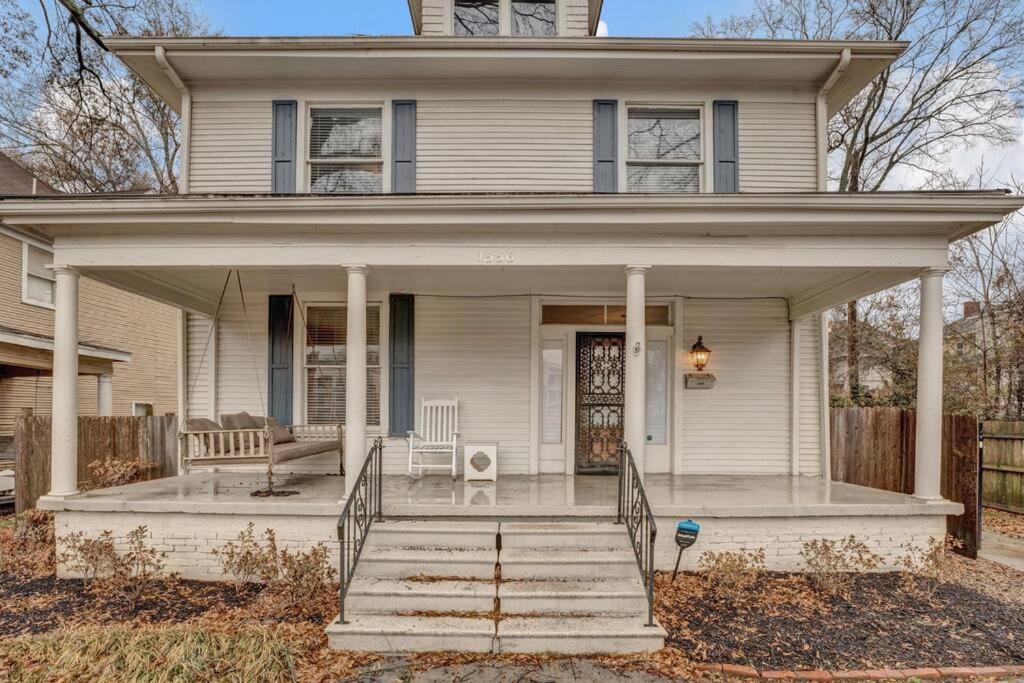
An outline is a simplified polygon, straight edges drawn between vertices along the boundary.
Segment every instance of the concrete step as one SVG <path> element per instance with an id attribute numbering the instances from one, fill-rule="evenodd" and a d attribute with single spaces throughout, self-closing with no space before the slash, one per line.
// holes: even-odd
<path id="1" fill-rule="evenodd" d="M 639 579 L 601 579 L 584 581 L 503 581 L 498 587 L 502 614 L 611 615 L 646 615 L 647 605 L 646 595 Z"/>
<path id="2" fill-rule="evenodd" d="M 495 550 L 499 524 L 495 522 L 459 522 L 426 520 L 420 521 L 388 521 L 375 523 L 367 540 L 367 546 L 378 547 L 442 548 L 486 549 Z"/>
<path id="3" fill-rule="evenodd" d="M 412 617 L 388 615 L 353 615 L 345 625 L 334 620 L 326 629 L 330 649 L 338 650 L 401 653 L 435 651 L 447 651 L 485 653 L 494 651 L 495 624 L 493 620 L 446 617 Z"/>
<path id="4" fill-rule="evenodd" d="M 650 652 L 663 649 L 666 632 L 660 625 L 646 626 L 644 618 L 633 617 L 512 618 L 502 620 L 498 626 L 498 651 L 504 653 L 608 654 Z"/>
<path id="5" fill-rule="evenodd" d="M 406 578 L 416 576 L 451 577 L 489 580 L 495 578 L 496 550 L 443 548 L 439 549 L 425 549 L 394 547 L 365 547 L 356 567 L 356 577 L 385 578 Z"/>
<path id="6" fill-rule="evenodd" d="M 496 584 L 479 581 L 438 581 L 434 582 L 412 581 L 396 578 L 372 578 L 363 576 L 355 578 L 350 586 L 346 601 L 346 611 L 352 614 L 389 614 L 427 611 L 460 612 L 489 612 L 493 610 L 497 589 Z"/>
<path id="7" fill-rule="evenodd" d="M 605 522 L 519 522 L 517 523 L 502 523 L 500 528 L 502 549 L 524 548 L 589 549 L 629 549 L 628 535 L 624 526 Z"/>
<path id="8" fill-rule="evenodd" d="M 507 550 L 503 548 L 499 558 L 503 580 L 529 579 L 540 580 L 563 580 L 570 579 L 581 580 L 611 578 L 628 578 L 639 577 L 636 561 L 630 550 L 585 550 L 523 549 L 515 548 Z"/>

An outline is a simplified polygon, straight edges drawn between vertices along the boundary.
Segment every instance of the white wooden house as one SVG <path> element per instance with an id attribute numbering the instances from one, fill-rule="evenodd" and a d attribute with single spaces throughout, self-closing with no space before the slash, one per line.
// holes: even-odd
<path id="1" fill-rule="evenodd" d="M 58 511 L 58 529 L 128 529 L 144 522 L 172 550 L 172 567 L 190 577 L 219 575 L 209 549 L 254 519 L 298 545 L 333 540 L 339 512 L 376 437 L 382 438 L 384 516 L 475 519 L 477 535 L 503 534 L 502 572 L 513 572 L 515 525 L 527 518 L 566 523 L 574 517 L 615 517 L 620 438 L 626 440 L 659 527 L 654 563 L 672 568 L 674 522 L 691 516 L 704 526 L 688 567 L 702 550 L 765 547 L 771 568 L 799 568 L 803 540 L 858 534 L 894 565 L 900 551 L 944 534 L 945 517 L 962 509 L 940 497 L 941 287 L 950 241 L 992 225 L 1024 203 L 1003 192 L 826 192 L 826 122 L 906 48 L 905 43 L 867 42 L 597 38 L 600 0 L 410 0 L 415 37 L 107 39 L 110 49 L 183 116 L 182 196 L 82 196 L 0 200 L 0 220 L 54 236 L 57 289 L 53 487 L 44 505 Z M 291 424 L 344 425 L 346 477 L 338 479 L 338 451 L 290 461 L 278 469 L 292 498 L 252 499 L 249 494 L 262 480 L 260 462 L 108 491 L 75 493 L 75 301 L 79 273 L 180 308 L 183 347 L 181 413 L 212 420 L 241 411 Z M 822 312 L 850 300 L 918 277 L 922 284 L 916 497 L 829 482 L 827 341 Z M 497 445 L 497 482 L 480 486 L 442 475 L 408 478 L 408 439 L 424 399 L 458 399 L 459 443 Z M 487 646 L 508 650 L 543 648 L 507 620 Z M 711 388 L 697 388 L 688 352 L 700 336 L 710 350 Z M 485 647 L 469 635 L 433 630 L 446 647 Z M 642 635 L 615 648 L 649 648 Z M 437 646 L 426 634 L 408 648 Z M 359 571 L 388 566 L 362 558 Z M 579 536 L 579 527 L 543 531 Z"/>

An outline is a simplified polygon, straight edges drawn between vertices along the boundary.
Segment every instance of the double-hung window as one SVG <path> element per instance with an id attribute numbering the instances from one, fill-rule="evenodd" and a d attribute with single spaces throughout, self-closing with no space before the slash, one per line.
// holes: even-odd
<path id="1" fill-rule="evenodd" d="M 305 349 L 306 411 L 308 424 L 336 424 L 345 422 L 346 388 L 346 371 L 347 307 L 337 305 L 310 305 L 307 310 L 307 337 Z M 368 425 L 376 426 L 380 424 L 381 353 L 380 340 L 380 306 L 370 304 L 366 309 L 367 363 L 366 420 Z"/>
<path id="2" fill-rule="evenodd" d="M 628 110 L 628 131 L 627 184 L 630 192 L 664 193 L 695 193 L 700 192 L 702 157 L 701 113 L 699 108 L 654 107 L 633 107 Z"/>
<path id="3" fill-rule="evenodd" d="M 500 20 L 500 5 L 499 0 L 454 0 L 454 7 L 453 22 L 454 36 L 499 36 Z"/>
<path id="4" fill-rule="evenodd" d="M 331 194 L 369 194 L 382 192 L 383 166 L 382 148 L 382 111 L 380 107 L 333 108 L 315 108 L 311 110 L 308 161 L 311 192 Z"/>
<path id="5" fill-rule="evenodd" d="M 55 275 L 48 267 L 53 261 L 53 252 L 24 242 L 23 251 L 23 302 L 49 307 L 53 307 L 55 302 Z"/>

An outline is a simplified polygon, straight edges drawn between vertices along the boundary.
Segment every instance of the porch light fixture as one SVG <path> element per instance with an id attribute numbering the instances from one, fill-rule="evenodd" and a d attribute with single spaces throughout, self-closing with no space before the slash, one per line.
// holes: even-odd
<path id="1" fill-rule="evenodd" d="M 708 362 L 711 351 L 703 343 L 703 337 L 699 336 L 697 341 L 691 348 L 689 355 L 690 363 L 699 371 L 703 371 Z"/>

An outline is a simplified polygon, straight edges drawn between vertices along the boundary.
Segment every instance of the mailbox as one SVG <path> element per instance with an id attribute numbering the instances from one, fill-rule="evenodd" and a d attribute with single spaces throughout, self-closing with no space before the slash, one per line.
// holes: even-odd
<path id="1" fill-rule="evenodd" d="M 714 387 L 717 378 L 711 373 L 699 372 L 701 373 L 685 373 L 685 389 L 710 389 Z"/>

